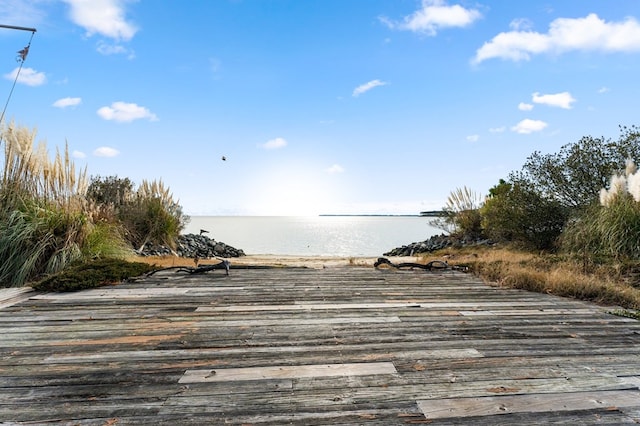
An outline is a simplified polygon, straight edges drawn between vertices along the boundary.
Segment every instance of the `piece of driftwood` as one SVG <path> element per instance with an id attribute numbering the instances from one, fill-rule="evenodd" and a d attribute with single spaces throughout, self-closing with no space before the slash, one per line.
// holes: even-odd
<path id="1" fill-rule="evenodd" d="M 229 274 L 230 262 L 226 260 L 222 260 L 220 263 L 209 265 L 203 265 L 195 267 L 177 266 L 165 268 L 157 269 L 148 273 L 146 276 L 151 276 L 157 272 L 171 270 L 176 270 L 176 272 L 185 272 L 189 274 L 202 274 L 211 271 L 220 269 L 224 269 L 228 277 Z"/>
<path id="2" fill-rule="evenodd" d="M 374 263 L 374 267 L 377 268 L 382 265 L 387 265 L 393 267 L 397 269 L 406 268 L 411 268 L 409 269 L 417 268 L 431 271 L 432 270 L 445 270 L 449 269 L 454 270 L 458 270 L 466 272 L 468 269 L 467 267 L 451 266 L 445 261 L 435 260 L 424 264 L 409 262 L 400 263 L 396 264 L 392 262 L 386 258 L 381 257 Z"/>

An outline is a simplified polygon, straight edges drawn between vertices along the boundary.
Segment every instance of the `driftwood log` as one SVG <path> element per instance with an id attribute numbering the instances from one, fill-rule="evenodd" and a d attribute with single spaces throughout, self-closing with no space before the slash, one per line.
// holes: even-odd
<path id="1" fill-rule="evenodd" d="M 224 269 L 228 277 L 229 274 L 230 262 L 226 260 L 222 260 L 220 263 L 209 265 L 204 265 L 195 267 L 177 266 L 165 268 L 157 269 L 148 273 L 147 276 L 151 276 L 157 272 L 171 270 L 176 270 L 176 272 L 185 272 L 189 274 L 202 274 L 211 271 L 220 269 Z"/>
<path id="2" fill-rule="evenodd" d="M 451 266 L 445 261 L 435 260 L 424 264 L 408 262 L 400 263 L 396 264 L 392 262 L 386 258 L 381 257 L 374 263 L 374 267 L 377 268 L 382 265 L 386 265 L 397 269 L 406 268 L 412 269 L 417 268 L 431 271 L 432 270 L 447 270 L 447 269 L 467 272 L 469 267 L 463 266 Z"/>

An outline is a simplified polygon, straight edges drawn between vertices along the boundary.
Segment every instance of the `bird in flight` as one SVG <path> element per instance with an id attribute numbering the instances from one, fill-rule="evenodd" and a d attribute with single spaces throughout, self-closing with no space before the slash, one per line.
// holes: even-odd
<path id="1" fill-rule="evenodd" d="M 226 161 L 226 156 L 222 155 L 224 156 L 221 157 L 222 161 Z"/>

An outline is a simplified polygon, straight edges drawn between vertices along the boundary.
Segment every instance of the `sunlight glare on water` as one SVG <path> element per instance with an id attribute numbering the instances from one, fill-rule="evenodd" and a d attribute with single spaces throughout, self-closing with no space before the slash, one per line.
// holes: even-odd
<path id="1" fill-rule="evenodd" d="M 393 248 L 419 241 L 423 241 L 434 235 L 443 233 L 429 224 L 430 218 L 415 216 L 298 216 L 294 217 L 276 216 L 193 216 L 183 233 L 199 233 L 201 229 L 209 231 L 205 236 L 243 250 L 247 254 L 298 255 L 307 256 L 379 256 Z"/>

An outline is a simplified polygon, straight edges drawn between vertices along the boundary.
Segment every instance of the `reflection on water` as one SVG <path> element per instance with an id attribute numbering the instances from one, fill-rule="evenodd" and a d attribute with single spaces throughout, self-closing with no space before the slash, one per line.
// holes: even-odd
<path id="1" fill-rule="evenodd" d="M 311 216 L 292 217 L 272 216 L 193 216 L 183 233 L 198 233 L 201 228 L 210 232 L 206 236 L 243 250 L 248 254 L 296 255 L 311 256 L 322 255 L 343 256 L 378 256 L 396 247 L 423 240 L 442 231 L 429 225 L 429 218 L 413 216 Z"/>

